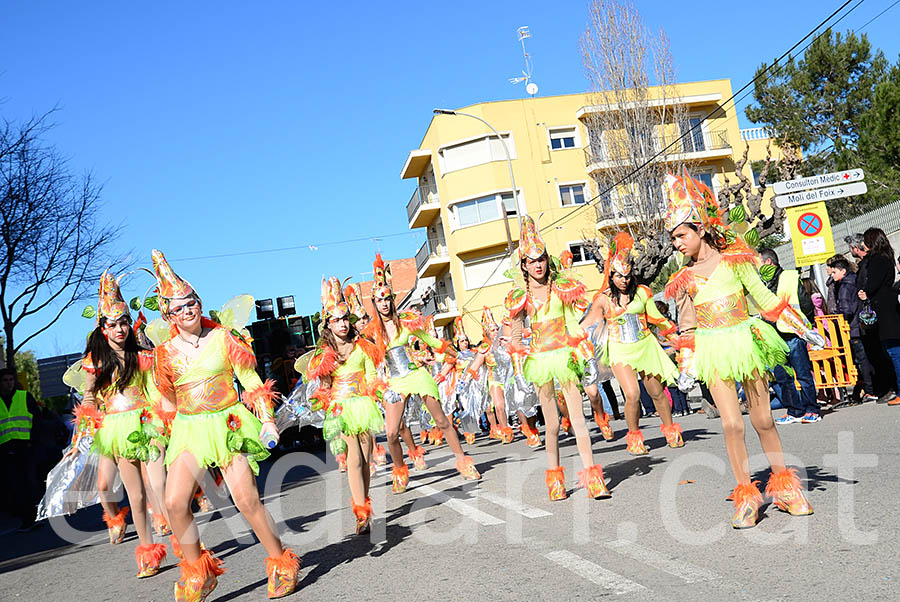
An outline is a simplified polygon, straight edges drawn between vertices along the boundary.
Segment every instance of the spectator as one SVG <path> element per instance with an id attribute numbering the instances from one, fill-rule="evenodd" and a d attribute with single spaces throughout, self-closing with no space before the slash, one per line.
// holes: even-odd
<path id="1" fill-rule="evenodd" d="M 848 245 L 850 253 L 854 258 L 858 265 L 865 256 L 867 252 L 867 249 L 865 244 L 863 235 L 859 233 L 855 233 L 855 234 L 845 237 L 845 241 Z"/>
<path id="2" fill-rule="evenodd" d="M 22 521 L 20 531 L 29 530 L 35 525 L 36 509 L 40 498 L 40 494 L 33 442 L 38 439 L 36 426 L 41 418 L 41 411 L 36 401 L 30 393 L 17 389 L 16 372 L 10 368 L 1 368 L 0 373 L 0 480 L 3 484 L 3 500 L 5 509 Z"/>
<path id="3" fill-rule="evenodd" d="M 887 403 L 893 406 L 900 406 L 900 305 L 894 290 L 895 276 L 894 253 L 884 232 L 877 228 L 869 228 L 864 235 L 864 242 L 868 251 L 865 258 L 867 262 L 867 275 L 857 296 L 864 301 L 869 300 L 877 316 L 876 330 L 885 352 L 890 359 L 895 373 L 895 387 L 887 396 L 894 395 Z"/>
<path id="4" fill-rule="evenodd" d="M 816 317 L 825 315 L 825 297 L 820 293 L 815 281 L 811 278 L 805 278 L 801 280 L 802 287 L 803 286 L 810 298 L 814 308 L 814 314 Z"/>
<path id="5" fill-rule="evenodd" d="M 826 313 L 831 315 L 839 313 L 837 308 L 834 281 L 832 275 L 833 264 L 839 261 L 843 261 L 850 266 L 849 273 L 855 273 L 856 266 L 850 262 L 841 254 L 835 254 L 826 261 L 826 271 L 829 275 L 826 281 L 825 306 Z"/>
<path id="6" fill-rule="evenodd" d="M 790 424 L 796 422 L 813 423 L 821 420 L 810 358 L 805 341 L 775 324 L 789 348 L 788 363 L 793 369 L 801 388 L 799 395 L 793 385 L 793 379 L 782 366 L 775 366 L 773 371 L 783 393 L 782 403 L 788 410 L 787 415 L 775 420 L 776 424 Z M 787 297 L 791 305 L 814 323 L 814 306 L 809 294 L 802 284 L 797 270 L 785 270 L 780 267 L 777 254 L 771 249 L 763 249 L 760 254 L 762 259 L 762 265 L 773 265 L 776 269 L 774 275 L 765 285 L 780 297 Z"/>
<path id="7" fill-rule="evenodd" d="M 831 268 L 837 297 L 837 312 L 843 316 L 850 326 L 850 337 L 851 353 L 862 383 L 860 398 L 863 402 L 877 400 L 873 383 L 873 368 L 867 357 L 862 341 L 859 317 L 860 303 L 856 278 L 856 274 L 852 273 L 850 263 L 846 259 L 842 258 L 833 263 Z"/>

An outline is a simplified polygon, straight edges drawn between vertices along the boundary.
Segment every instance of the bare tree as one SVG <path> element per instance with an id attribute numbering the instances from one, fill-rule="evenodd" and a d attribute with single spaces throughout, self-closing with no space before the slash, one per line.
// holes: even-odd
<path id="1" fill-rule="evenodd" d="M 628 231 L 642 248 L 635 260 L 635 271 L 640 280 L 650 282 L 672 255 L 672 247 L 661 226 L 667 206 L 663 182 L 667 171 L 679 172 L 684 162 L 683 153 L 695 150 L 694 146 L 703 144 L 700 128 L 682 137 L 689 129 L 686 106 L 678 100 L 673 62 L 665 32 L 649 32 L 635 6 L 627 0 L 591 0 L 588 28 L 581 39 L 582 58 L 591 87 L 592 106 L 586 111 L 584 120 L 589 134 L 587 162 L 600 196 L 595 206 L 598 220 L 611 220 L 620 228 Z M 595 255 L 603 245 L 597 238 L 585 242 Z"/>
<path id="2" fill-rule="evenodd" d="M 90 174 L 79 177 L 70 172 L 65 158 L 42 138 L 53 125 L 48 121 L 54 110 L 22 123 L 4 122 L 0 129 L 0 274 L 0 309 L 5 337 L 6 359 L 13 366 L 17 352 L 33 338 L 53 326 L 65 310 L 91 294 L 102 269 L 122 265 L 121 257 L 110 255 L 112 244 L 117 239 L 117 229 L 99 222 L 101 186 L 95 183 Z M 36 319 L 38 324 L 23 335 L 19 331 L 26 317 L 32 325 Z"/>

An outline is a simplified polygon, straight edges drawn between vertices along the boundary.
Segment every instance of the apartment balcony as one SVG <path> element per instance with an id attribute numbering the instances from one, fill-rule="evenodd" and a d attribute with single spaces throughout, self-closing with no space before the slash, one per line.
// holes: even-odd
<path id="1" fill-rule="evenodd" d="M 421 310 L 423 315 L 433 315 L 435 327 L 440 327 L 450 323 L 456 317 L 460 315 L 456 300 L 453 295 L 448 293 L 442 294 L 433 293 L 424 302 Z"/>
<path id="2" fill-rule="evenodd" d="M 446 242 L 443 238 L 435 237 L 428 237 L 415 255 L 418 278 L 434 277 L 438 276 L 449 269 L 450 263 L 449 251 Z"/>
<path id="3" fill-rule="evenodd" d="M 613 207 L 611 204 L 596 205 L 596 226 L 598 230 L 619 230 L 623 226 L 627 224 L 643 221 L 636 207 L 632 203 L 627 203 L 620 208 Z M 651 217 L 660 221 L 664 220 L 667 211 L 667 207 L 662 207 Z"/>
<path id="4" fill-rule="evenodd" d="M 640 154 L 648 158 L 657 153 L 661 153 L 664 148 L 668 150 L 654 158 L 655 162 L 708 160 L 730 157 L 733 152 L 726 129 L 710 131 L 695 131 L 684 137 L 673 135 L 666 136 L 654 135 L 647 140 L 647 149 Z M 605 146 L 598 148 L 594 145 L 584 148 L 585 162 L 589 173 L 632 165 L 636 161 L 622 153 L 615 156 Z"/>
<path id="5" fill-rule="evenodd" d="M 756 127 L 750 128 L 741 129 L 740 132 L 741 140 L 743 141 L 764 140 L 776 137 L 770 129 L 766 127 Z"/>
<path id="6" fill-rule="evenodd" d="M 440 202 L 436 188 L 420 187 L 416 188 L 410 200 L 407 205 L 407 210 L 410 228 L 426 227 L 433 222 L 440 212 Z"/>

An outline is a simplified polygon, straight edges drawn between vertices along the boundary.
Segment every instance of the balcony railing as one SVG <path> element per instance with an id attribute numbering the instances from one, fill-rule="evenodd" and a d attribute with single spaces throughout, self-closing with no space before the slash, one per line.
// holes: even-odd
<path id="1" fill-rule="evenodd" d="M 445 240 L 439 237 L 428 237 L 416 254 L 416 261 L 417 271 L 420 271 L 430 258 L 449 257 L 449 252 Z"/>
<path id="2" fill-rule="evenodd" d="M 589 146 L 584 149 L 586 165 L 609 163 L 615 162 L 619 164 L 628 165 L 634 162 L 644 162 L 665 148 L 668 149 L 658 157 L 655 161 L 664 161 L 667 155 L 702 152 L 706 151 L 727 149 L 731 148 L 728 138 L 727 130 L 702 131 L 696 130 L 684 136 L 676 135 L 663 136 L 655 134 L 642 140 L 635 138 L 633 146 L 641 147 L 632 153 L 622 152 L 612 152 L 608 149 L 606 144 Z"/>
<path id="3" fill-rule="evenodd" d="M 752 128 L 740 129 L 740 136 L 743 141 L 760 140 L 771 138 L 775 137 L 770 129 L 766 127 L 756 127 Z"/>
<path id="4" fill-rule="evenodd" d="M 455 298 L 450 293 L 440 294 L 434 293 L 423 303 L 422 312 L 423 315 L 435 315 L 453 312 L 457 311 L 457 304 Z"/>
<path id="5" fill-rule="evenodd" d="M 419 207 L 423 204 L 433 202 L 439 202 L 438 194 L 436 189 L 432 187 L 424 187 L 420 186 L 414 191 L 410 200 L 407 205 L 408 219 L 411 221 Z"/>

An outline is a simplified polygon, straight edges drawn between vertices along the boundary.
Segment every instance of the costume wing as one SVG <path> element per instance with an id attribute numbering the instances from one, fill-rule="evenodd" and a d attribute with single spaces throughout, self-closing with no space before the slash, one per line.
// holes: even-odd
<path id="1" fill-rule="evenodd" d="M 86 378 L 84 370 L 82 366 L 82 362 L 78 361 L 70 366 L 63 375 L 62 380 L 68 386 L 76 390 L 79 394 L 83 395 L 84 393 Z"/>
<path id="2" fill-rule="evenodd" d="M 148 337 L 155 346 L 159 346 L 170 338 L 169 326 L 163 318 L 159 317 L 154 319 L 148 323 L 144 330 L 144 334 Z"/>
<path id="3" fill-rule="evenodd" d="M 255 304 L 254 298 L 250 295 L 246 294 L 241 294 L 234 297 L 226 302 L 218 314 L 219 321 L 227 330 L 236 330 L 240 332 L 248 324 L 252 310 Z"/>

